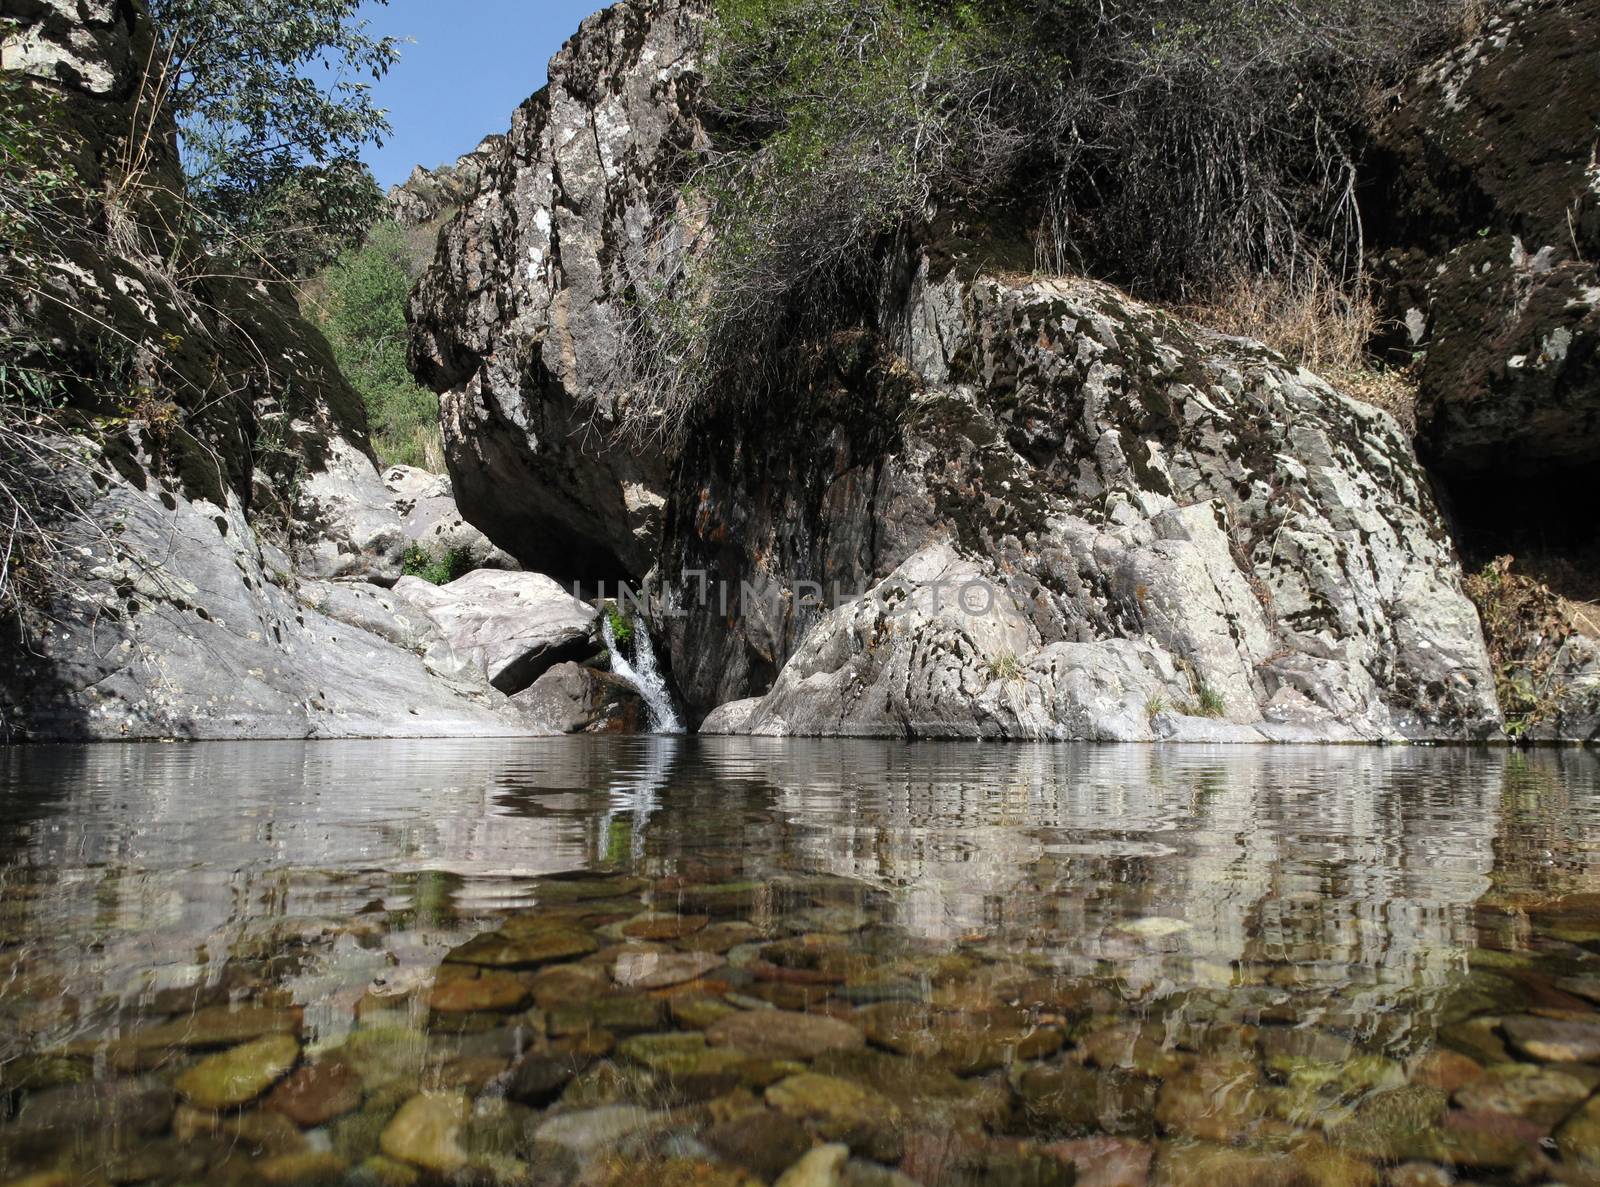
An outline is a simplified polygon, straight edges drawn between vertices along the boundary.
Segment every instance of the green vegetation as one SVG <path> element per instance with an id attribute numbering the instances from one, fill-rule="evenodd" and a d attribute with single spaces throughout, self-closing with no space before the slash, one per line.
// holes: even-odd
<path id="1" fill-rule="evenodd" d="M 605 611 L 606 619 L 611 631 L 612 639 L 619 648 L 631 651 L 634 637 L 634 627 L 632 621 L 621 612 L 614 602 L 606 605 Z"/>
<path id="2" fill-rule="evenodd" d="M 464 548 L 453 548 L 437 558 L 419 545 L 414 544 L 405 551 L 402 560 L 403 571 L 406 575 L 417 577 L 436 585 L 446 585 L 472 571 L 473 565 L 470 551 Z"/>
<path id="3" fill-rule="evenodd" d="M 347 251 L 319 280 L 320 297 L 314 307 L 339 366 L 365 402 L 376 452 L 384 464 L 408 464 L 436 471 L 444 469 L 439 436 L 437 395 L 415 383 L 406 364 L 407 332 L 405 309 L 417 264 L 414 246 L 404 227 L 386 221 L 373 227 L 362 246 Z"/>
<path id="4" fill-rule="evenodd" d="M 371 36 L 354 0 L 150 0 L 160 42 L 150 80 L 151 108 L 164 107 L 179 122 L 187 180 L 187 195 L 201 219 L 210 248 L 247 271 L 292 276 L 306 276 L 360 236 L 379 210 L 382 195 L 358 157 L 360 149 L 389 132 L 389 122 L 370 91 L 399 58 L 397 39 Z"/>
<path id="5" fill-rule="evenodd" d="M 1567 691 L 1562 662 L 1566 644 L 1578 631 L 1563 600 L 1546 585 L 1530 577 L 1514 572 L 1515 558 L 1508 555 L 1494 559 L 1467 577 L 1463 588 L 1479 610 L 1507 735 L 1520 740 L 1536 727 L 1551 721 Z"/>
<path id="6" fill-rule="evenodd" d="M 1185 709 L 1189 715 L 1210 718 L 1221 718 L 1226 716 L 1226 705 L 1222 696 L 1208 685 L 1201 683 L 1197 689 L 1195 700 Z"/>
<path id="7" fill-rule="evenodd" d="M 751 395 L 793 373 L 782 357 L 867 306 L 891 277 L 882 271 L 898 244 L 913 240 L 957 264 L 1097 273 L 1153 298 L 1189 302 L 1253 276 L 1306 277 L 1359 296 L 1364 275 L 1352 148 L 1373 95 L 1459 23 L 1471 0 L 1109 0 L 996 0 L 982 5 L 944 0 L 717 0 L 706 94 L 714 140 L 685 173 L 683 195 L 710 227 L 659 282 L 638 293 L 630 379 L 653 396 L 639 429 L 673 431 L 716 394 Z"/>

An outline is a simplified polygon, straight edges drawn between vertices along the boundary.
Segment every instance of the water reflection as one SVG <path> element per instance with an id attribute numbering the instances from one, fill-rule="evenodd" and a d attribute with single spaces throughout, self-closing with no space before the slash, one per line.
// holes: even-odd
<path id="1" fill-rule="evenodd" d="M 360 1026 L 358 1004 L 436 985 L 471 937 L 561 901 L 546 876 L 587 870 L 640 877 L 628 905 L 572 916 L 597 935 L 637 912 L 677 911 L 701 886 L 734 883 L 740 916 L 769 940 L 808 928 L 841 935 L 840 969 L 865 961 L 930 994 L 943 973 L 915 971 L 942 953 L 1051 986 L 1030 1008 L 1066 1031 L 1065 1048 L 1094 1067 L 1089 1018 L 1067 1025 L 1059 1000 L 1100 992 L 1098 1023 L 1158 1018 L 1170 1044 L 1204 1051 L 1195 1028 L 1270 1022 L 1323 1029 L 1399 1065 L 1433 1050 L 1440 1030 L 1524 992 L 1564 1010 L 1589 1007 L 1553 981 L 1586 972 L 1600 933 L 1553 899 L 1600 892 L 1600 762 L 1593 753 L 1466 750 L 925 745 L 657 737 L 472 743 L 279 744 L 10 749 L 0 759 L 0 1100 L 28 1107 L 14 1070 L 53 1054 L 93 1052 L 101 1076 L 110 1047 L 180 1009 L 243 1003 L 304 1008 L 304 1033 L 318 1050 L 334 1049 Z M 777 976 L 791 1008 L 865 1009 L 871 992 L 809 965 Z M 727 993 L 747 1008 L 751 973 L 722 970 Z M 1543 959 L 1561 967 L 1532 974 L 1523 964 Z"/>

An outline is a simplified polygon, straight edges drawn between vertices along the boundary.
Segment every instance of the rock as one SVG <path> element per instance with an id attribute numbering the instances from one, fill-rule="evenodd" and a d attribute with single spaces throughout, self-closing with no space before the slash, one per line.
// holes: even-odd
<path id="1" fill-rule="evenodd" d="M 1099 1076 L 1095 1071 L 1076 1063 L 1052 1063 L 1029 1068 L 1023 1071 L 1018 1082 L 1018 1092 L 1025 1110 L 1036 1131 L 1055 1135 L 1093 1132 L 1099 1125 Z"/>
<path id="2" fill-rule="evenodd" d="M 157 1026 L 142 1028 L 115 1042 L 115 1048 L 149 1050 L 171 1047 L 201 1049 L 228 1046 L 274 1034 L 300 1035 L 304 1012 L 299 1008 L 245 1007 L 237 1010 L 226 1006 L 207 1006 L 184 1017 Z"/>
<path id="3" fill-rule="evenodd" d="M 704 1031 L 707 1041 L 715 1045 L 735 1047 L 763 1057 L 809 1060 L 826 1053 L 861 1049 L 865 1044 L 865 1036 L 860 1029 L 846 1022 L 820 1015 L 774 1010 L 749 1010 L 730 1015 L 715 1022 Z"/>
<path id="4" fill-rule="evenodd" d="M 588 933 L 558 924 L 529 923 L 517 928 L 504 927 L 499 931 L 482 934 L 451 951 L 445 958 L 447 962 L 498 968 L 521 968 L 574 959 L 598 951 L 599 943 Z"/>
<path id="5" fill-rule="evenodd" d="M 851 1153 L 848 1146 L 836 1144 L 817 1147 L 806 1154 L 777 1179 L 775 1187 L 844 1187 L 842 1170 Z"/>
<path id="6" fill-rule="evenodd" d="M 472 151 L 451 164 L 429 169 L 416 165 L 407 181 L 391 188 L 386 196 L 385 205 L 389 217 L 407 227 L 422 227 L 447 219 L 469 199 L 478 185 L 486 163 L 503 142 L 503 136 L 488 136 Z"/>
<path id="7" fill-rule="evenodd" d="M 709 916 L 689 916 L 665 914 L 648 914 L 629 921 L 622 926 L 622 933 L 630 939 L 665 942 L 681 940 L 703 930 L 709 922 Z"/>
<path id="8" fill-rule="evenodd" d="M 631 1105 L 613 1105 L 592 1109 L 561 1113 L 545 1119 L 534 1132 L 534 1140 L 565 1148 L 580 1157 L 603 1151 L 613 1151 L 630 1138 L 658 1130 L 670 1122 L 670 1114 L 660 1113 Z"/>
<path id="9" fill-rule="evenodd" d="M 493 545 L 484 534 L 463 520 L 456 505 L 449 478 L 409 466 L 395 465 L 383 471 L 382 481 L 391 498 L 391 504 L 399 518 L 407 545 L 419 548 L 435 562 L 459 556 L 470 569 L 517 569 L 518 565 L 513 557 Z"/>
<path id="10" fill-rule="evenodd" d="M 19 1112 L 0 1132 L 0 1149 L 8 1155 L 14 1152 L 44 1153 L 70 1145 L 80 1134 L 85 1118 L 93 1117 L 105 1131 L 129 1139 L 154 1137 L 168 1131 L 175 1112 L 174 1092 L 170 1085 L 151 1080 L 111 1079 L 28 1093 Z"/>
<path id="11" fill-rule="evenodd" d="M 642 733 L 646 723 L 646 707 L 636 687 L 621 677 L 572 662 L 556 664 L 528 688 L 512 697 L 513 704 L 541 727 L 560 734 L 591 733 Z"/>
<path id="12" fill-rule="evenodd" d="M 768 1182 L 777 1179 L 806 1154 L 812 1142 L 798 1122 L 782 1114 L 759 1109 L 711 1127 L 702 1137 L 704 1144 L 722 1158 L 757 1174 Z"/>
<path id="13" fill-rule="evenodd" d="M 558 1098 L 567 1085 L 587 1064 L 588 1060 L 577 1056 L 534 1051 L 527 1054 L 513 1066 L 505 1090 L 506 1099 L 533 1107 L 542 1108 Z"/>
<path id="14" fill-rule="evenodd" d="M 749 724 L 761 702 L 761 698 L 753 697 L 729 702 L 714 709 L 702 720 L 697 732 L 709 736 L 745 734 L 749 732 Z"/>
<path id="15" fill-rule="evenodd" d="M 441 419 L 458 501 L 467 517 L 532 569 L 604 579 L 643 575 L 655 560 L 668 464 L 657 452 L 606 442 L 627 394 L 616 381 L 616 362 L 624 355 L 622 311 L 630 289 L 642 290 L 658 272 L 651 212 L 660 196 L 647 179 L 677 177 L 680 154 L 701 136 L 684 103 L 699 85 L 692 49 L 705 16 L 701 7 L 674 2 L 614 6 L 590 18 L 549 65 L 549 85 L 517 111 L 505 141 L 491 150 L 479 185 L 461 217 L 442 231 L 437 262 L 422 278 L 409 309 L 418 377 L 441 394 Z"/>
<path id="16" fill-rule="evenodd" d="M 455 976 L 440 980 L 430 991 L 427 1005 L 435 1014 L 463 1014 L 481 1012 L 501 1012 L 517 1010 L 531 999 L 531 990 L 525 980 L 513 974 L 490 969 L 472 970 L 471 975 Z"/>
<path id="17" fill-rule="evenodd" d="M 1477 484 L 1488 499 L 1518 503 L 1529 495 L 1517 482 L 1547 494 L 1600 461 L 1600 371 L 1596 351 L 1600 322 L 1592 263 L 1600 254 L 1600 213 L 1592 172 L 1593 121 L 1583 116 L 1600 95 L 1600 50 L 1589 33 L 1600 12 L 1593 0 L 1566 0 L 1557 4 L 1512 3 L 1495 10 L 1471 39 L 1416 73 L 1379 131 L 1369 234 L 1381 253 L 1378 270 L 1389 282 L 1392 308 L 1410 329 L 1404 350 L 1423 353 L 1418 431 L 1426 455 L 1465 498 Z"/>
<path id="18" fill-rule="evenodd" d="M 766 1089 L 765 1098 L 769 1106 L 805 1124 L 826 1141 L 842 1143 L 868 1158 L 885 1162 L 897 1162 L 901 1151 L 901 1112 L 891 1101 L 876 1092 L 845 1079 L 805 1072 L 784 1079 Z"/>
<path id="19" fill-rule="evenodd" d="M 545 671 L 565 660 L 586 658 L 592 650 L 590 641 L 596 612 L 552 579 L 537 573 L 512 573 L 481 569 L 440 587 L 414 577 L 404 577 L 395 585 L 395 593 L 417 605 L 432 618 L 455 652 L 475 662 L 494 687 L 509 695 L 528 689 Z"/>
<path id="20" fill-rule="evenodd" d="M 1477 1061 L 1451 1050 L 1441 1048 L 1429 1052 L 1411 1063 L 1408 1068 L 1408 1077 L 1413 1083 L 1439 1089 L 1449 1094 L 1481 1077 L 1484 1069 Z"/>
<path id="21" fill-rule="evenodd" d="M 206 1058 L 182 1073 L 175 1082 L 176 1089 L 182 1097 L 199 1108 L 217 1110 L 240 1106 L 257 1098 L 291 1070 L 299 1058 L 300 1044 L 292 1035 L 271 1035 Z"/>
<path id="22" fill-rule="evenodd" d="M 1073 1141 L 1057 1142 L 1043 1148 L 1051 1155 L 1073 1166 L 1076 1174 L 1075 1187 L 1147 1187 L 1154 1150 L 1149 1144 L 1106 1137 L 1089 1137 Z"/>
<path id="23" fill-rule="evenodd" d="M 1453 1187 L 1456 1181 L 1454 1175 L 1444 1167 L 1435 1164 L 1423 1162 L 1409 1162 L 1393 1168 L 1386 1175 L 1384 1181 L 1385 1187 Z"/>
<path id="24" fill-rule="evenodd" d="M 471 1113 L 471 1103 L 465 1095 L 458 1093 L 423 1093 L 407 1100 L 384 1129 L 380 1138 L 380 1145 L 384 1155 L 397 1161 L 414 1165 L 439 1174 L 451 1174 L 466 1165 L 468 1158 L 460 1143 L 462 1131 Z"/>
<path id="25" fill-rule="evenodd" d="M 1511 1047 L 1528 1058 L 1548 1062 L 1582 1063 L 1600 1059 L 1600 1019 L 1593 1021 L 1561 1020 L 1529 1015 L 1507 1018 L 1501 1026 Z"/>
<path id="26" fill-rule="evenodd" d="M 740 921 L 714 923 L 702 930 L 685 937 L 680 943 L 681 947 L 693 951 L 704 951 L 725 954 L 742 944 L 751 943 L 762 938 L 762 932 L 752 924 Z"/>
<path id="27" fill-rule="evenodd" d="M 329 1187 L 344 1183 L 349 1167 L 343 1159 L 330 1152 L 307 1151 L 264 1159 L 254 1167 L 254 1174 L 265 1187 Z"/>
<path id="28" fill-rule="evenodd" d="M 1491 1065 L 1482 1076 L 1455 1091 L 1453 1099 L 1460 1108 L 1476 1113 L 1502 1113 L 1529 1120 L 1547 1130 L 1569 1113 L 1574 1105 L 1588 1096 L 1591 1086 L 1579 1079 L 1553 1068 L 1518 1063 Z"/>
<path id="29" fill-rule="evenodd" d="M 551 1008 L 547 1020 L 550 1034 L 555 1037 L 581 1035 L 596 1031 L 606 1031 L 622 1034 L 649 1032 L 659 1029 L 665 1014 L 664 1003 L 641 993 L 621 993 L 609 996 L 587 999 Z"/>
<path id="30" fill-rule="evenodd" d="M 624 951 L 613 966 L 613 976 L 617 983 L 625 987 L 648 990 L 668 987 L 696 980 L 727 963 L 715 953 L 683 952 Z"/>
<path id="31" fill-rule="evenodd" d="M 264 1107 L 282 1114 L 303 1128 L 315 1128 L 359 1108 L 363 1097 L 362 1078 L 349 1066 L 336 1060 L 323 1060 L 300 1068 L 277 1085 L 268 1097 Z"/>
<path id="32" fill-rule="evenodd" d="M 1555 1140 L 1563 1162 L 1576 1166 L 1582 1173 L 1592 1176 L 1600 1173 L 1600 1095 L 1590 1099 L 1572 1113 L 1555 1132 Z"/>
<path id="33" fill-rule="evenodd" d="M 758 421 L 705 434 L 706 452 L 679 464 L 703 491 L 697 520 L 669 530 L 663 568 L 703 570 L 737 588 L 751 577 L 722 539 L 737 521 L 744 548 L 782 570 L 787 538 L 837 538 L 838 570 L 795 569 L 826 587 L 865 588 L 865 597 L 828 612 L 800 638 L 793 618 L 743 605 L 735 623 L 691 609 L 671 630 L 673 670 L 691 703 L 717 704 L 774 680 L 741 729 L 752 734 L 992 737 L 1236 741 L 1482 736 L 1498 726 L 1498 709 L 1480 632 L 1425 477 L 1393 421 L 1305 375 L 1082 281 L 936 283 L 929 276 L 912 287 L 909 341 L 893 344 L 931 389 L 902 418 L 904 440 L 891 455 L 861 455 L 848 473 L 833 473 L 845 430 L 787 407 L 788 429 Z M 791 530 L 789 510 L 720 468 L 726 450 L 794 449 L 816 440 L 819 483 L 835 483 L 825 519 Z M 1041 375 L 1025 427 L 980 394 L 985 375 Z M 1261 547 L 1288 488 L 1300 501 L 1290 549 Z M 1098 369 L 1155 376 L 1147 402 L 1125 405 Z M 1334 561 L 1354 523 L 1363 540 L 1356 582 Z M 1079 497 L 1067 474 L 1067 455 L 1094 460 Z M 1123 355 L 1131 341 L 1150 342 L 1148 355 Z M 1294 441 L 1273 436 L 1292 422 Z"/>
<path id="34" fill-rule="evenodd" d="M 175 124 L 165 112 L 143 125 L 139 194 L 124 192 L 114 236 L 103 217 L 69 214 L 46 242 L 0 251 L 0 321 L 8 341 L 52 343 L 51 371 L 74 375 L 74 403 L 64 420 L 86 424 L 115 393 L 116 413 L 85 433 L 36 440 L 39 448 L 66 465 L 50 475 L 44 527 L 60 534 L 60 566 L 45 581 L 52 590 L 23 644 L 9 623 L 0 647 L 19 660 L 0 673 L 0 711 L 10 740 L 511 736 L 533 732 L 483 686 L 434 671 L 419 653 L 317 611 L 315 593 L 331 579 L 391 581 L 398 576 L 405 535 L 372 458 L 364 408 L 319 333 L 299 315 L 288 287 L 236 277 L 199 253 L 185 226 L 185 192 Z M 155 33 L 143 8 L 115 9 L 98 1 L 91 5 L 27 4 L 12 16 L 18 28 L 5 39 L 6 73 L 22 85 L 13 101 L 29 103 L 33 77 L 52 95 L 66 156 L 88 193 L 108 192 L 126 157 L 126 130 L 136 125 Z"/>

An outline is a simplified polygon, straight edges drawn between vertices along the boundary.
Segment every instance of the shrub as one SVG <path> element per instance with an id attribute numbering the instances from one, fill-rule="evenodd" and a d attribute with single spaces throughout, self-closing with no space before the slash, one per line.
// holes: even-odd
<path id="1" fill-rule="evenodd" d="M 1566 690 L 1560 661 L 1567 641 L 1578 631 L 1560 597 L 1539 581 L 1513 572 L 1515 557 L 1501 555 L 1465 579 L 1465 591 L 1478 607 L 1495 679 L 1507 735 L 1518 739 L 1553 716 Z"/>
<path id="2" fill-rule="evenodd" d="M 636 327 L 629 378 L 652 398 L 634 402 L 635 413 L 671 430 L 716 393 L 750 394 L 775 381 L 784 344 L 832 324 L 853 304 L 870 305 L 887 247 L 908 238 L 934 239 L 939 219 L 1017 220 L 1032 264 L 1055 271 L 1085 267 L 1149 297 L 1190 301 L 1241 275 L 1294 277 L 1312 269 L 1342 288 L 1359 285 L 1363 267 L 1353 131 L 1380 88 L 1453 29 L 1471 0 L 1106 0 L 993 0 L 983 5 L 940 0 L 717 0 L 704 93 L 712 144 L 695 159 L 678 198 L 703 215 L 702 229 L 657 283 L 635 294 Z"/>
<path id="3" fill-rule="evenodd" d="M 402 569 L 406 575 L 420 578 L 434 585 L 445 585 L 471 572 L 474 567 L 470 550 L 458 547 L 449 550 L 440 556 L 435 556 L 419 545 L 413 543 L 405 552 L 402 559 Z"/>

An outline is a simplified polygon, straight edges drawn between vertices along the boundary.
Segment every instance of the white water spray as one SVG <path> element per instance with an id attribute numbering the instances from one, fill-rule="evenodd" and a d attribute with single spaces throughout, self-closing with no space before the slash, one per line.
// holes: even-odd
<path id="1" fill-rule="evenodd" d="M 632 621 L 635 662 L 631 664 L 621 652 L 614 637 L 610 614 L 602 616 L 602 636 L 610 655 L 613 673 L 632 683 L 646 703 L 652 732 L 662 734 L 682 734 L 684 729 L 674 711 L 665 681 L 659 672 L 649 633 L 643 622 L 635 616 Z"/>

